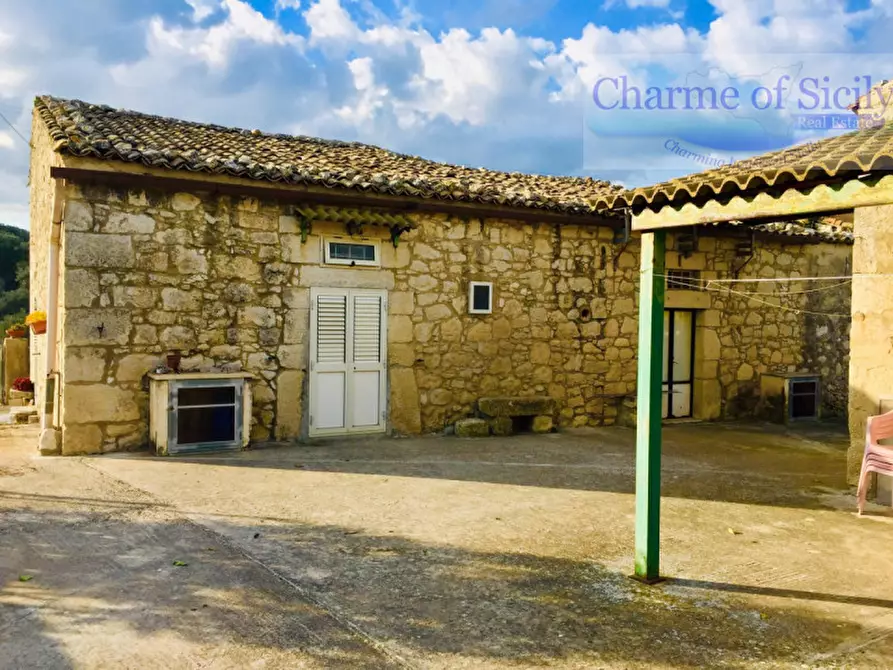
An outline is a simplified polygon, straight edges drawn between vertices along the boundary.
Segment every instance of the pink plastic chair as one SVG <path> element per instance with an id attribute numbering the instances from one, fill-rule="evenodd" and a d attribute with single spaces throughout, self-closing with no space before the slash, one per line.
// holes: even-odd
<path id="1" fill-rule="evenodd" d="M 857 496 L 858 500 L 858 510 L 860 517 L 863 512 L 869 485 L 869 474 L 873 472 L 893 476 L 893 446 L 884 446 L 879 444 L 880 440 L 893 437 L 893 411 L 881 415 L 869 417 L 866 428 L 866 444 L 860 476 Z"/>

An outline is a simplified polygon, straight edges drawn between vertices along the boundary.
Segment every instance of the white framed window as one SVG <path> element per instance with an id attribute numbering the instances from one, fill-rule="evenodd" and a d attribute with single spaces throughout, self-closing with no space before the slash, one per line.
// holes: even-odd
<path id="1" fill-rule="evenodd" d="M 356 240 L 348 238 L 325 238 L 324 243 L 324 263 L 329 264 L 355 266 L 368 266 L 377 267 L 381 265 L 380 252 L 380 241 L 374 240 Z"/>
<path id="2" fill-rule="evenodd" d="M 471 281 L 469 284 L 469 294 L 468 301 L 470 314 L 491 314 L 493 310 L 493 286 L 492 282 L 485 282 Z"/>

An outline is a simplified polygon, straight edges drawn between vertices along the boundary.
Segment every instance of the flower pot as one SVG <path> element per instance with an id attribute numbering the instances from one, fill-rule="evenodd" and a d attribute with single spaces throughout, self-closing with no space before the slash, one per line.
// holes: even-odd
<path id="1" fill-rule="evenodd" d="M 10 328 L 5 331 L 7 336 L 11 338 L 24 338 L 27 334 L 27 330 L 22 328 Z"/>
<path id="2" fill-rule="evenodd" d="M 30 324 L 31 329 L 33 333 L 38 334 L 44 334 L 46 331 L 46 321 L 35 321 Z"/>
<path id="3" fill-rule="evenodd" d="M 174 352 L 166 355 L 166 364 L 168 368 L 174 372 L 180 372 L 180 364 L 182 356 L 180 352 Z"/>

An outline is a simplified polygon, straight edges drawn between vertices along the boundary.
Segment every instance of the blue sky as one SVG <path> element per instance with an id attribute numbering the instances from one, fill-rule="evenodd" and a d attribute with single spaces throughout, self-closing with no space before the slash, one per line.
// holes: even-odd
<path id="1" fill-rule="evenodd" d="M 893 78 L 888 35 L 893 31 L 893 0 L 139 0 L 46 0 L 31 2 L 0 0 L 0 111 L 27 136 L 34 94 L 46 93 L 200 121 L 360 141 L 447 162 L 526 172 L 590 175 L 635 186 L 702 169 L 704 164 L 668 153 L 669 142 L 683 139 L 690 148 L 727 160 L 744 156 L 725 152 L 723 133 L 792 127 L 788 109 L 756 116 L 704 114 L 682 118 L 669 114 L 593 116 L 592 90 L 599 78 L 625 76 L 635 86 L 664 86 L 695 81 L 751 89 L 791 70 L 800 77 L 827 76 L 836 84 L 860 75 Z M 0 221 L 27 226 L 27 145 L 0 121 Z M 707 127 L 716 145 L 699 148 L 691 129 Z M 647 128 L 647 132 L 618 137 L 620 127 Z M 813 138 L 808 133 L 789 138 L 794 142 Z"/>

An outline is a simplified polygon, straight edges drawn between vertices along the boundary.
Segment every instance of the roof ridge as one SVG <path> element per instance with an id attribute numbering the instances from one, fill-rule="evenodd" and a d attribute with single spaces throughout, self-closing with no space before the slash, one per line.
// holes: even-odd
<path id="1" fill-rule="evenodd" d="M 204 128 L 233 134 L 266 137 L 277 139 L 295 139 L 329 145 L 351 147 L 349 146 L 371 148 L 383 151 L 391 151 L 378 146 L 361 142 L 332 139 L 303 135 L 297 135 L 285 133 L 275 133 L 254 129 L 249 129 L 238 126 L 227 126 L 215 123 L 196 121 L 150 113 L 121 107 L 115 107 L 102 103 L 94 103 L 74 98 L 64 98 L 46 94 L 36 96 L 35 105 L 39 102 L 47 109 L 47 101 L 65 105 L 84 106 L 118 114 L 122 114 L 198 128 Z"/>

